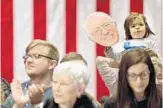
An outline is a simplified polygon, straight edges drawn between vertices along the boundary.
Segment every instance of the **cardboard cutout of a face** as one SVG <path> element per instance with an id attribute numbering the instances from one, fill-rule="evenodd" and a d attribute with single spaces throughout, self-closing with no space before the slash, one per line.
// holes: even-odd
<path id="1" fill-rule="evenodd" d="M 113 20 L 109 15 L 102 12 L 96 12 L 89 14 L 85 22 L 85 30 L 90 40 L 95 42 L 103 46 L 111 46 L 118 42 L 119 38 L 118 33 L 118 29 L 117 29 L 115 21 L 113 21 Z"/>

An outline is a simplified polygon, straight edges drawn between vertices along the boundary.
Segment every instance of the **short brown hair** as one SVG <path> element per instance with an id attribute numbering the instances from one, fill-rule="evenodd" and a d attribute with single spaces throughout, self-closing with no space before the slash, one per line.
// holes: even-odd
<path id="1" fill-rule="evenodd" d="M 153 34 L 154 36 L 154 34 L 150 28 L 146 20 L 146 17 L 142 14 L 136 12 L 132 12 L 125 20 L 124 27 L 125 30 L 126 40 L 128 40 L 132 39 L 132 37 L 130 33 L 129 26 L 133 21 L 135 19 L 139 17 L 142 18 L 145 24 L 146 30 L 146 32 L 143 38 L 149 37 L 150 34 Z"/>
<path id="2" fill-rule="evenodd" d="M 62 58 L 61 63 L 63 62 L 75 60 L 82 60 L 87 66 L 87 62 L 81 54 L 75 52 L 71 52 L 67 54 Z"/>
<path id="3" fill-rule="evenodd" d="M 37 40 L 34 40 L 28 45 L 26 49 L 26 53 L 28 53 L 30 49 L 31 50 L 33 48 L 37 46 L 45 46 L 49 48 L 49 51 L 48 56 L 52 58 L 54 61 L 55 59 L 57 63 L 59 59 L 59 53 L 57 48 L 53 45 L 47 41 L 43 40 L 35 39 Z"/>

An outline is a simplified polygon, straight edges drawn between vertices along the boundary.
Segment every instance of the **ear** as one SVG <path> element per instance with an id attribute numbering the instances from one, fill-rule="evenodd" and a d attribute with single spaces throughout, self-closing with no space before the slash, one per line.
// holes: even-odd
<path id="1" fill-rule="evenodd" d="M 77 92 L 76 90 L 77 94 L 77 97 L 79 97 L 84 93 L 85 89 L 85 85 L 83 84 L 78 84 L 77 87 Z"/>
<path id="2" fill-rule="evenodd" d="M 55 60 L 51 60 L 49 63 L 49 69 L 53 69 L 57 64 L 57 61 Z"/>

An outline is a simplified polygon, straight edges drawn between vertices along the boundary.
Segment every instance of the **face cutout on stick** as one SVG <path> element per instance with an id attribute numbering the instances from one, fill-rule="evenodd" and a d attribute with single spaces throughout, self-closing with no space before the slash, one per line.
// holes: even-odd
<path id="1" fill-rule="evenodd" d="M 95 12 L 88 15 L 88 16 L 85 22 L 85 30 L 90 40 L 95 42 L 103 46 L 111 46 L 118 42 L 119 39 L 118 34 L 118 29 L 117 29 L 115 21 L 107 14 L 106 14 L 102 12 Z"/>

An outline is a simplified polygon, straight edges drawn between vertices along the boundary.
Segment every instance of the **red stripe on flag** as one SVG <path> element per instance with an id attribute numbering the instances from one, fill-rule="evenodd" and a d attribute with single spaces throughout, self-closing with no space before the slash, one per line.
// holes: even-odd
<path id="1" fill-rule="evenodd" d="M 66 53 L 74 51 L 75 53 L 76 49 L 76 0 L 66 0 Z"/>
<path id="2" fill-rule="evenodd" d="M 40 39 L 45 40 L 46 38 L 46 0 L 33 0 L 34 4 L 33 2 L 34 6 L 34 39 Z"/>
<path id="3" fill-rule="evenodd" d="M 1 3 L 1 69 L 2 77 L 6 79 L 9 82 L 11 82 L 13 77 L 13 0 L 2 0 Z"/>
<path id="4" fill-rule="evenodd" d="M 96 86 L 97 90 L 96 93 L 97 95 L 97 99 L 100 100 L 101 96 L 108 95 L 109 95 L 109 94 L 108 90 L 103 81 L 100 75 L 99 74 L 98 70 L 96 69 L 97 72 L 96 73 L 97 81 L 96 79 L 97 83 L 96 81 L 97 87 Z M 110 6 L 109 8 L 110 4 L 110 0 L 97 0 L 97 4 L 96 8 L 97 6 L 97 11 L 101 11 L 106 13 L 109 14 Z M 100 46 L 101 45 L 96 44 L 96 55 L 99 56 L 104 56 L 104 47 Z"/>
<path id="5" fill-rule="evenodd" d="M 136 12 L 143 13 L 143 1 L 145 0 L 130 0 L 130 12 Z"/>

